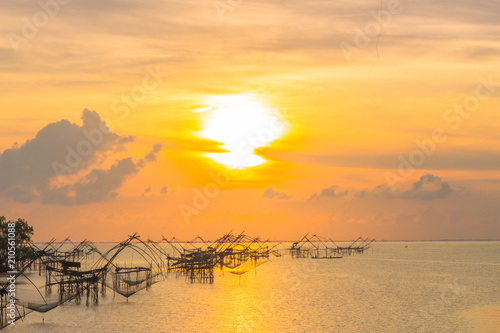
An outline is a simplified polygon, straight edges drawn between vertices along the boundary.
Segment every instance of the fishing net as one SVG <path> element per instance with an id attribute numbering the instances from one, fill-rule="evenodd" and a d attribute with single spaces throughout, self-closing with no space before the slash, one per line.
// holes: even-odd
<path id="1" fill-rule="evenodd" d="M 44 313 L 54 309 L 54 308 L 58 307 L 61 303 L 60 299 L 58 295 L 51 295 L 49 296 L 40 294 L 37 290 L 29 288 L 24 287 L 16 289 L 16 293 L 17 299 L 16 304 L 37 312 Z"/>
<path id="2" fill-rule="evenodd" d="M 158 282 L 159 272 L 154 272 L 150 269 L 141 267 L 131 268 L 118 268 L 114 272 L 110 272 L 111 278 L 106 280 L 106 285 L 115 292 L 127 298 L 140 291 L 148 288 L 155 283 Z"/>

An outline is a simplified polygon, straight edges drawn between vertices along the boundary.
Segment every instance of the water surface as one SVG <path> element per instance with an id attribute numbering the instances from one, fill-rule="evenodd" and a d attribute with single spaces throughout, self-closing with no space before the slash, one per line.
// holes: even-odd
<path id="1" fill-rule="evenodd" d="M 191 284 L 173 274 L 163 281 L 126 299 L 108 289 L 106 297 L 100 298 L 99 306 L 89 306 L 67 303 L 45 314 L 32 313 L 13 327 L 8 327 L 5 332 L 281 332 L 499 332 L 500 278 L 500 242 L 389 242 L 376 245 L 365 254 L 334 260 L 292 259 L 288 257 L 274 259 L 241 277 L 216 271 L 214 284 Z"/>

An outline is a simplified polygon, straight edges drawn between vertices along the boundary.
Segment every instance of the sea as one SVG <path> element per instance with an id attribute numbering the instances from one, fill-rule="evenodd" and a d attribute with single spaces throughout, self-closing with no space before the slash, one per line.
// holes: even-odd
<path id="1" fill-rule="evenodd" d="M 100 296 L 98 305 L 66 303 L 46 313 L 31 312 L 23 319 L 5 328 L 4 332 L 68 332 L 121 332 L 231 332 L 385 332 L 500 332 L 500 241 L 412 241 L 408 242 L 380 242 L 364 253 L 337 259 L 298 259 L 285 256 L 275 258 L 241 276 L 219 271 L 215 272 L 215 279 L 213 284 L 192 283 L 171 273 L 148 290 L 142 290 L 127 299 L 109 289 L 104 296 Z M 44 283 L 36 271 L 27 275 L 37 283 Z M 99 244 L 103 251 L 112 244 Z"/>

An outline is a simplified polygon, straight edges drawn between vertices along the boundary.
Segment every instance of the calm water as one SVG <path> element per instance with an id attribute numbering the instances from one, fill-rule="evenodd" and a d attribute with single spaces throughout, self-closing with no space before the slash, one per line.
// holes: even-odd
<path id="1" fill-rule="evenodd" d="M 188 283 L 172 274 L 166 280 L 156 284 L 148 291 L 144 290 L 132 296 L 129 301 L 109 290 L 98 306 L 65 304 L 45 314 L 32 313 L 13 327 L 8 327 L 5 332 L 490 332 L 499 332 L 492 325 L 500 323 L 498 307 L 500 303 L 500 242 L 400 242 L 376 244 L 367 254 L 335 260 L 292 259 L 288 257 L 274 260 L 241 277 L 217 271 L 214 285 Z M 484 324 L 485 319 L 491 326 Z"/>

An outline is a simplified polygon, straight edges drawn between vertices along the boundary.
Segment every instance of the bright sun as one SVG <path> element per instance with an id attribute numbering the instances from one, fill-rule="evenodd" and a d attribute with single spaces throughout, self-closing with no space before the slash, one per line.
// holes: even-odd
<path id="1" fill-rule="evenodd" d="M 240 94 L 236 95 L 216 95 L 207 97 L 202 101 L 206 106 L 194 112 L 205 113 L 203 130 L 198 133 L 201 137 L 220 142 L 227 152 L 217 153 L 207 153 L 203 155 L 220 164 L 233 169 L 242 169 L 263 164 L 267 161 L 253 152 L 257 148 L 267 146 L 272 142 L 284 135 L 286 131 L 286 125 L 279 117 L 278 113 L 264 102 L 259 96 L 252 94 Z"/>

